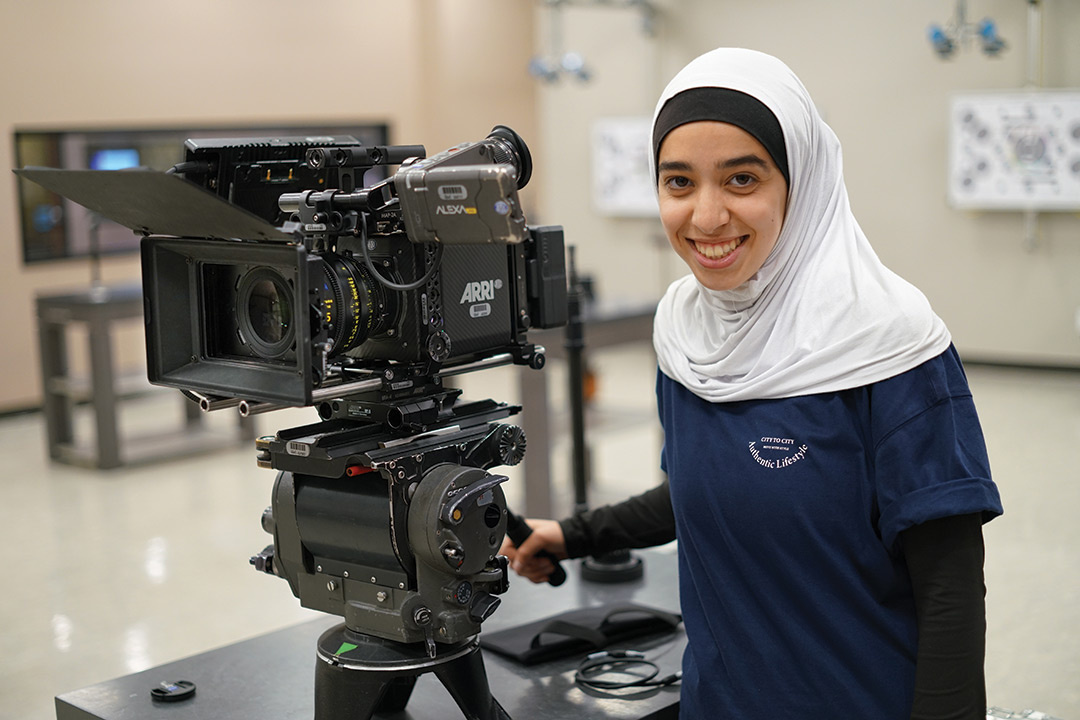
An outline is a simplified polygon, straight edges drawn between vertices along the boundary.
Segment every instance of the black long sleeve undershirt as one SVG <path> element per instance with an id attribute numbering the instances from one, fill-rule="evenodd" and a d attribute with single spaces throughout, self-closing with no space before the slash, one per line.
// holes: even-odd
<path id="1" fill-rule="evenodd" d="M 909 528 L 901 534 L 901 542 L 913 588 L 919 637 L 912 720 L 984 720 L 986 707 L 984 671 L 985 641 L 985 589 L 983 573 L 984 551 L 980 514 L 941 518 Z M 667 479 L 661 485 L 618 504 L 599 507 L 560 521 L 569 558 L 597 555 L 623 548 L 642 548 L 663 544 L 675 539 L 675 524 Z"/>
<path id="2" fill-rule="evenodd" d="M 602 506 L 560 521 L 569 558 L 576 558 L 591 555 L 599 555 L 619 549 L 652 547 L 675 540 L 675 524 L 668 483 L 666 478 L 661 485 L 614 505 Z"/>
<path id="3" fill-rule="evenodd" d="M 984 720 L 987 707 L 984 670 L 986 622 L 985 618 L 984 549 L 981 514 L 970 514 L 943 518 L 914 526 L 901 533 L 901 542 L 913 588 L 919 635 L 914 702 L 911 716 L 912 720 Z"/>

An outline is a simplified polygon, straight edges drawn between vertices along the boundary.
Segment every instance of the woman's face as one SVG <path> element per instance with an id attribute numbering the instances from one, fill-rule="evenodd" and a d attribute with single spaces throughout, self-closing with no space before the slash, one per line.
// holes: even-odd
<path id="1" fill-rule="evenodd" d="M 689 267 L 702 285 L 713 290 L 731 290 L 749 280 L 761 267 L 776 243 L 784 220 L 787 198 L 787 184 L 783 175 L 762 144 L 750 134 L 735 125 L 713 121 L 698 121 L 679 126 L 671 131 L 661 143 L 658 159 L 659 204 L 661 220 L 670 244 Z"/>

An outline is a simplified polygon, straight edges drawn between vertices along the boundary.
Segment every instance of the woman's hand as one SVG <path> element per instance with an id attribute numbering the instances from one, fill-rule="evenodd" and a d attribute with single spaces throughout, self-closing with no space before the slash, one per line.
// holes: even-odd
<path id="1" fill-rule="evenodd" d="M 512 569 L 521 576 L 535 583 L 547 582 L 555 567 L 550 559 L 535 556 L 539 551 L 546 550 L 559 559 L 565 559 L 567 556 L 564 536 L 561 527 L 557 521 L 542 519 L 527 519 L 526 522 L 533 531 L 519 548 L 507 537 L 503 542 L 500 553 L 508 557 Z"/>

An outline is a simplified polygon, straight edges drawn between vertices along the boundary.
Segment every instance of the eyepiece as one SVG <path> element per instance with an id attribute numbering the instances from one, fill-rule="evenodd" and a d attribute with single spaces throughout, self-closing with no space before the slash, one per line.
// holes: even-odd
<path id="1" fill-rule="evenodd" d="M 505 125 L 496 125 L 483 142 L 491 149 L 496 163 L 513 165 L 517 172 L 517 187 L 520 191 L 531 180 L 532 164 L 531 154 L 525 142 L 518 133 Z"/>

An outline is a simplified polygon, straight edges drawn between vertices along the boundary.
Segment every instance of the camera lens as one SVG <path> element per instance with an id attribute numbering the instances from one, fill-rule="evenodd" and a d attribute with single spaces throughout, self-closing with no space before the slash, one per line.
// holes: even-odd
<path id="1" fill-rule="evenodd" d="M 237 300 L 237 317 L 241 335 L 258 355 L 265 358 L 279 358 L 292 347 L 294 339 L 293 318 L 293 292 L 289 283 L 276 271 L 268 267 L 261 267 L 248 272 L 239 282 Z"/>
<path id="2" fill-rule="evenodd" d="M 269 344 L 280 343 L 288 334 L 291 316 L 291 305 L 287 297 L 280 290 L 278 284 L 269 279 L 262 279 L 253 286 L 248 302 L 248 313 L 252 320 L 252 327 L 259 339 Z"/>
<path id="3" fill-rule="evenodd" d="M 393 315 L 393 298 L 391 294 L 385 293 L 383 287 L 371 278 L 366 268 L 352 256 L 328 253 L 322 256 L 324 280 L 323 321 L 329 327 L 333 345 L 331 356 L 338 355 L 356 347 L 372 336 L 386 330 L 389 317 Z"/>

